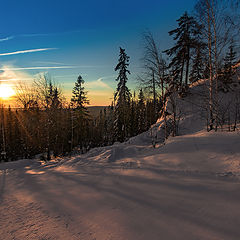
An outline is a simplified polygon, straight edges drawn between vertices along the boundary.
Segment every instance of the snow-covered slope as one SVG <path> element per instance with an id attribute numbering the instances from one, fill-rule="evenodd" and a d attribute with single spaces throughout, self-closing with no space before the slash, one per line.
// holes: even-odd
<path id="1" fill-rule="evenodd" d="M 240 195 L 240 136 L 238 132 L 208 132 L 204 129 L 206 124 L 203 107 L 204 103 L 202 96 L 205 82 L 192 86 L 190 95 L 179 101 L 178 110 L 180 135 L 174 138 L 170 136 L 164 145 L 163 141 L 164 131 L 162 118 L 157 122 L 150 130 L 135 137 L 124 143 L 116 143 L 112 146 L 93 149 L 86 154 L 56 159 L 48 163 L 44 163 L 39 160 L 22 160 L 17 162 L 0 164 L 0 239 L 35 239 L 48 240 L 57 239 L 64 240 L 68 239 L 93 240 L 143 240 L 147 239 L 186 240 L 199 239 L 214 240 L 240 240 L 240 211 L 239 207 Z M 230 93 L 223 95 L 226 102 L 231 98 Z M 171 112 L 171 105 L 167 105 L 168 111 Z M 156 144 L 154 149 L 153 140 Z"/>
<path id="2" fill-rule="evenodd" d="M 63 165 L 75 166 L 82 165 L 86 165 L 106 167 L 118 166 L 136 168 L 143 168 L 149 165 L 163 169 L 196 171 L 216 173 L 225 172 L 231 172 L 236 175 L 240 175 L 240 135 L 239 128 L 233 132 L 226 131 L 227 127 L 220 128 L 217 132 L 213 131 L 209 132 L 206 131 L 206 109 L 207 81 L 203 80 L 191 85 L 189 95 L 183 98 L 177 97 L 177 110 L 178 130 L 179 136 L 175 137 L 170 136 L 164 143 L 164 122 L 163 118 L 159 119 L 149 130 L 137 136 L 130 139 L 124 143 L 116 143 L 112 146 L 93 149 L 88 153 L 63 160 Z M 240 88 L 238 87 L 233 91 L 227 93 L 219 92 L 219 101 L 221 104 L 221 108 L 219 108 L 219 116 L 223 112 L 230 108 L 230 104 L 234 105 L 235 95 L 240 93 Z M 172 103 L 169 101 L 166 107 L 168 113 L 172 113 Z"/>

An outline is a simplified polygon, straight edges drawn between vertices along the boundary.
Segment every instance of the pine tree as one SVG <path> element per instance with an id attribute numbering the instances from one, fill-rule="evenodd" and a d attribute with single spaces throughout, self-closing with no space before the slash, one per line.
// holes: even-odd
<path id="1" fill-rule="evenodd" d="M 125 49 L 120 48 L 120 53 L 118 63 L 116 67 L 115 66 L 115 71 L 119 72 L 117 79 L 115 80 L 118 81 L 118 85 L 116 90 L 115 97 L 116 101 L 117 101 L 115 109 L 115 131 L 116 139 L 121 142 L 125 141 L 126 140 L 128 136 L 129 126 L 128 115 L 130 106 L 130 102 L 131 94 L 126 84 L 128 79 L 127 74 L 130 74 L 130 71 L 127 69 L 129 65 L 129 56 L 125 53 Z"/>
<path id="2" fill-rule="evenodd" d="M 204 49 L 205 51 L 205 44 L 201 42 L 197 42 L 195 45 L 195 47 L 193 55 L 194 55 L 193 62 L 189 78 L 190 82 L 195 82 L 203 78 L 204 78 L 204 76 L 206 68 L 205 69 L 206 61 L 207 61 L 204 56 L 205 56 Z"/>
<path id="3" fill-rule="evenodd" d="M 99 142 L 100 146 L 105 145 L 107 135 L 106 124 L 107 120 L 106 122 L 106 111 L 104 108 L 104 111 L 100 110 L 98 122 L 97 126 L 99 133 Z"/>
<path id="4" fill-rule="evenodd" d="M 60 126 L 60 112 L 62 107 L 61 90 L 56 86 L 54 86 L 51 79 L 48 79 L 46 87 L 47 89 L 45 98 L 46 98 L 47 105 L 46 112 L 47 116 L 46 121 L 47 141 L 48 146 L 47 147 L 47 160 L 50 160 L 50 153 L 52 150 L 55 157 L 59 154 L 60 150 L 60 140 L 59 136 Z"/>
<path id="5" fill-rule="evenodd" d="M 233 66 L 236 62 L 236 52 L 234 50 L 233 42 L 232 42 L 229 47 L 225 58 L 224 59 L 224 69 L 223 80 L 222 78 L 223 83 L 227 84 L 232 82 L 234 73 L 233 68 Z"/>
<path id="6" fill-rule="evenodd" d="M 55 157 L 59 155 L 61 146 L 61 133 L 60 135 L 61 127 L 61 118 L 62 105 L 62 101 L 60 96 L 61 94 L 60 90 L 56 87 L 55 86 L 52 92 L 50 109 L 51 111 L 50 118 L 51 116 L 52 134 L 51 139 L 53 147 L 53 153 Z"/>
<path id="7" fill-rule="evenodd" d="M 109 138 L 108 133 L 108 125 L 107 114 L 107 110 L 108 109 L 104 108 L 103 115 L 104 120 L 103 129 L 104 132 L 103 137 L 104 145 L 108 145 L 108 136 Z"/>
<path id="8" fill-rule="evenodd" d="M 209 79 L 210 77 L 210 70 L 209 63 L 207 63 L 204 68 L 203 73 L 203 78 L 205 79 Z"/>
<path id="9" fill-rule="evenodd" d="M 149 99 L 146 102 L 146 127 L 149 128 L 150 128 L 153 123 L 155 123 L 154 107 L 153 101 Z"/>
<path id="10" fill-rule="evenodd" d="M 108 146 L 109 144 L 113 144 L 114 142 L 115 135 L 114 132 L 114 122 L 115 116 L 114 109 L 114 105 L 112 102 L 111 106 L 108 107 L 108 111 L 106 112 L 108 112 L 107 123 L 107 142 Z"/>
<path id="11" fill-rule="evenodd" d="M 146 109 L 144 99 L 144 95 L 142 90 L 141 88 L 139 93 L 138 100 L 138 112 L 137 110 L 138 114 L 138 133 L 141 133 L 145 131 L 146 129 Z"/>
<path id="12" fill-rule="evenodd" d="M 75 144 L 79 145 L 82 151 L 86 141 L 89 124 L 89 115 L 87 109 L 85 105 L 90 103 L 87 97 L 87 91 L 86 93 L 84 86 L 83 88 L 84 81 L 81 76 L 79 76 L 76 82 L 72 92 L 73 94 L 71 99 L 72 113 L 71 121 L 72 121 L 71 127 L 72 129 L 72 136 L 71 138 L 72 146 L 77 145 Z"/>
<path id="13" fill-rule="evenodd" d="M 89 104 L 89 101 L 86 95 L 87 95 L 87 93 L 84 88 L 83 85 L 85 82 L 81 76 L 79 74 L 79 76 L 76 82 L 72 92 L 73 94 L 71 100 L 72 107 L 76 109 L 80 110 L 84 113 L 88 112 L 86 110 L 85 104 Z"/>
<path id="14" fill-rule="evenodd" d="M 172 57 L 169 67 L 173 67 L 175 71 L 175 78 L 179 81 L 181 86 L 183 86 L 184 72 L 185 74 L 185 85 L 188 85 L 189 72 L 190 66 L 190 52 L 192 48 L 194 48 L 195 41 L 195 37 L 196 37 L 198 33 L 199 35 L 200 27 L 197 23 L 194 18 L 190 16 L 185 11 L 184 15 L 177 20 L 178 24 L 178 28 L 175 29 L 169 32 L 170 36 L 174 35 L 174 40 L 177 41 L 176 45 L 170 49 L 169 49 L 164 52 L 171 57 Z"/>
<path id="15" fill-rule="evenodd" d="M 135 136 L 138 134 L 138 130 L 137 113 L 137 104 L 135 100 L 135 93 L 134 91 L 134 95 L 131 99 L 129 116 L 130 122 L 130 129 L 129 133 L 130 137 Z"/>

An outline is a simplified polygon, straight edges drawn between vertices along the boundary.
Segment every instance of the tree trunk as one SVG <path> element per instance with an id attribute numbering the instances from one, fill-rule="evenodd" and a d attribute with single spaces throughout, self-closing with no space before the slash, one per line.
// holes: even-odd
<path id="1" fill-rule="evenodd" d="M 213 128 L 213 121 L 214 123 L 213 114 L 213 79 L 212 62 L 212 42 L 211 25 L 210 7 L 210 4 L 208 0 L 206 0 L 207 9 L 207 13 L 208 29 L 208 41 L 209 59 L 209 112 L 210 116 L 209 123 L 209 130 L 211 131 Z"/>
<path id="2" fill-rule="evenodd" d="M 154 71 L 152 71 L 152 76 L 153 90 L 153 98 L 154 112 L 154 122 L 156 119 L 157 112 L 156 107 L 156 85 L 155 80 Z"/>
<path id="3" fill-rule="evenodd" d="M 187 53 L 186 62 L 187 60 L 186 65 L 186 69 L 185 82 L 186 87 L 188 85 L 188 81 L 189 69 L 190 55 L 190 49 L 188 45 L 187 48 Z"/>
<path id="4" fill-rule="evenodd" d="M 184 65 L 185 59 L 185 54 L 183 54 L 182 64 L 180 76 L 180 86 L 182 86 L 183 78 Z"/>

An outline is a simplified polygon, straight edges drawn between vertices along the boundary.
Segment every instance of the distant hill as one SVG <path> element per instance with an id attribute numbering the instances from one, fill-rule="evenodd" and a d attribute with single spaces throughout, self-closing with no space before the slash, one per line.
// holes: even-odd
<path id="1" fill-rule="evenodd" d="M 108 106 L 90 106 L 86 108 L 88 109 L 86 110 L 88 110 L 90 115 L 94 117 L 97 117 L 102 109 L 103 111 L 105 107 L 106 108 Z M 12 110 L 23 110 L 23 108 L 15 107 L 11 107 Z M 8 109 L 8 107 L 4 106 L 4 108 Z"/>

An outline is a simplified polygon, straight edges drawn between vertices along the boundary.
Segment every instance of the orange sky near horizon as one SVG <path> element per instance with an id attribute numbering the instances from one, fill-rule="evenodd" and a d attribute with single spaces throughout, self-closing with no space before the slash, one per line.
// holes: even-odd
<path id="1" fill-rule="evenodd" d="M 31 88 L 35 78 L 36 80 L 40 75 L 34 75 L 32 76 L 27 73 L 23 71 L 15 71 L 11 70 L 11 67 L 5 66 L 4 70 L 0 74 L 0 103 L 4 104 L 5 107 L 11 106 L 12 107 L 22 107 L 18 101 L 13 91 L 11 94 L 12 96 L 9 98 L 6 97 L 6 85 L 11 89 L 7 91 L 11 90 L 16 92 L 18 87 L 21 85 L 26 86 L 26 89 Z M 88 106 L 110 106 L 113 98 L 114 89 L 109 85 L 101 78 L 94 81 L 85 81 L 84 87 L 88 98 L 90 103 Z M 72 90 L 75 84 L 74 82 L 63 83 L 59 84 L 58 82 L 53 80 L 53 82 L 62 90 L 63 96 L 68 104 L 71 100 L 72 94 Z M 5 86 L 5 89 L 2 88 L 2 94 L 1 91 L 1 86 Z"/>
<path id="2" fill-rule="evenodd" d="M 102 92 L 104 93 L 98 92 L 93 92 L 89 91 L 87 95 L 90 104 L 85 106 L 110 106 L 113 100 L 113 92 Z M 13 108 L 23 107 L 19 101 L 17 99 L 16 95 L 14 95 L 8 98 L 1 98 L 0 96 L 0 104 L 4 106 L 6 108 L 10 107 Z M 71 99 L 71 92 L 69 93 L 65 93 L 64 96 L 66 98 L 66 102 L 69 103 Z"/>

